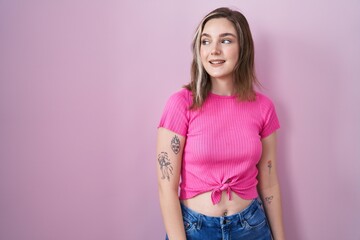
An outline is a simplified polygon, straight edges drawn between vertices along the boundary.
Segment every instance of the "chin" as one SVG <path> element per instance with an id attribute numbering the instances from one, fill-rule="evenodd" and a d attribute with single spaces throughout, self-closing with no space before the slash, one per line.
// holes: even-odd
<path id="1" fill-rule="evenodd" d="M 211 78 L 222 80 L 226 80 L 229 79 L 230 76 L 232 76 L 232 73 L 228 73 L 230 74 L 209 74 Z"/>

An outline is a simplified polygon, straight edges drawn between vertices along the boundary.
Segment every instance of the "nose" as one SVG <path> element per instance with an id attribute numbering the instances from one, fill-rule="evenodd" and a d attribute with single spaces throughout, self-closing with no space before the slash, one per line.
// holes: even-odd
<path id="1" fill-rule="evenodd" d="M 221 51 L 219 43 L 215 43 L 213 46 L 212 50 L 211 51 L 211 55 L 218 55 L 222 52 Z"/>

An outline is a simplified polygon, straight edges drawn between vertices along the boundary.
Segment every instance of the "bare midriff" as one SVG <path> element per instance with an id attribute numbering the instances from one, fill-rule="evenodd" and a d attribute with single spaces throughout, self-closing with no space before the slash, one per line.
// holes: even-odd
<path id="1" fill-rule="evenodd" d="M 243 199 L 239 196 L 236 193 L 232 192 L 232 198 L 230 201 L 226 192 L 227 191 L 222 192 L 221 200 L 218 204 L 214 205 L 211 200 L 211 192 L 206 192 L 198 195 L 192 198 L 181 201 L 185 206 L 199 213 L 209 216 L 217 217 L 222 216 L 227 216 L 235 214 L 241 211 L 247 207 L 253 200 L 247 200 Z"/>

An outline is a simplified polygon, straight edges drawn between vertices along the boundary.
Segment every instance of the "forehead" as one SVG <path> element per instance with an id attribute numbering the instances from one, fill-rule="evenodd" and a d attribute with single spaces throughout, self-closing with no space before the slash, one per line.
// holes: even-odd
<path id="1" fill-rule="evenodd" d="M 237 34 L 234 26 L 232 22 L 225 18 L 215 18 L 208 21 L 207 21 L 203 29 L 202 33 L 205 33 L 211 36 L 216 36 L 225 33 L 231 33 L 235 35 L 236 36 Z"/>

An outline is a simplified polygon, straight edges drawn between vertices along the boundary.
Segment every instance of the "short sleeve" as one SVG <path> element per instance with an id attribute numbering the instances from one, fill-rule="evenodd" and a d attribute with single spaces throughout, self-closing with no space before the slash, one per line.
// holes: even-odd
<path id="1" fill-rule="evenodd" d="M 187 89 L 183 89 L 170 96 L 166 104 L 162 114 L 158 128 L 162 127 L 184 136 L 186 136 L 188 128 L 188 124 L 189 120 L 188 113 L 190 104 L 189 103 L 189 94 Z"/>
<path id="2" fill-rule="evenodd" d="M 268 136 L 276 130 L 280 128 L 280 126 L 275 107 L 272 101 L 267 97 L 263 95 L 261 95 L 261 99 L 260 104 L 262 116 L 262 127 L 260 130 L 260 134 L 261 138 L 264 138 Z"/>

